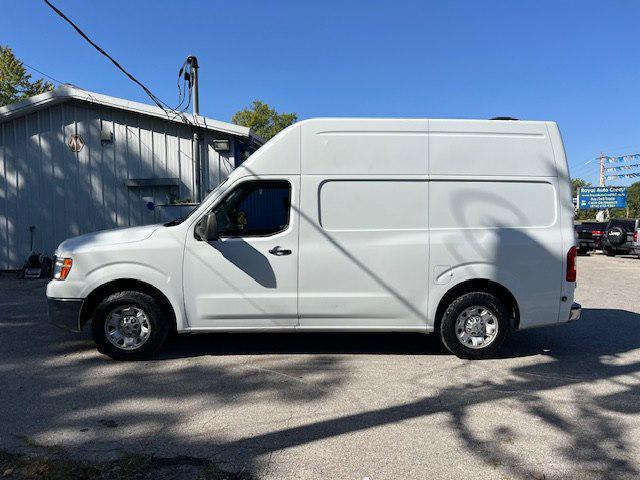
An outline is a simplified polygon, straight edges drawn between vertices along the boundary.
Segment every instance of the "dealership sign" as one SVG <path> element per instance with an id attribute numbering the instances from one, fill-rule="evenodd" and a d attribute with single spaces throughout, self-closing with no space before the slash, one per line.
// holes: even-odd
<path id="1" fill-rule="evenodd" d="M 578 209 L 594 209 L 625 208 L 627 205 L 627 187 L 615 187 L 583 187 L 578 190 Z"/>

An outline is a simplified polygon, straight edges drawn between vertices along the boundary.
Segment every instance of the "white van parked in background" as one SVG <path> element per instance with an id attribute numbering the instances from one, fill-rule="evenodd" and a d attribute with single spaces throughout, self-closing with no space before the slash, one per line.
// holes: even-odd
<path id="1" fill-rule="evenodd" d="M 464 358 L 485 358 L 495 354 L 510 330 L 560 323 L 579 318 L 581 308 L 573 302 L 576 274 L 571 188 L 565 152 L 557 126 L 554 122 L 400 119 L 316 119 L 299 122 L 278 134 L 241 165 L 185 219 L 166 224 L 99 232 L 70 239 L 58 246 L 54 278 L 46 287 L 52 321 L 79 329 L 90 320 L 98 350 L 119 360 L 147 357 L 162 345 L 169 333 L 272 331 L 391 331 L 437 333 L 450 351 Z"/>

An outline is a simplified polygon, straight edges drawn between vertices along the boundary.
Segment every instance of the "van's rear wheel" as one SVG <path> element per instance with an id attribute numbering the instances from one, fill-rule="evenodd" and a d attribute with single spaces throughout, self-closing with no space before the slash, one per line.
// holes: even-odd
<path id="1" fill-rule="evenodd" d="M 508 335 L 510 328 L 510 323 L 507 309 L 502 301 L 494 295 L 486 292 L 470 292 L 452 301 L 444 312 L 440 326 L 440 336 L 446 348 L 460 358 L 473 359 L 491 358 L 495 355 Z"/>
<path id="2" fill-rule="evenodd" d="M 165 341 L 170 329 L 170 320 L 157 300 L 153 297 L 147 294 L 135 291 L 122 291 L 111 294 L 100 302 L 94 313 L 92 321 L 92 332 L 99 351 L 117 360 L 137 360 L 150 357 Z"/>

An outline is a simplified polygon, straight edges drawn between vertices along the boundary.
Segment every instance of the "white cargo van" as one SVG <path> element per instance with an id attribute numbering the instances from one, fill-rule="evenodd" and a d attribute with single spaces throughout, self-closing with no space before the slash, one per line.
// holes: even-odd
<path id="1" fill-rule="evenodd" d="M 557 126 L 554 122 L 400 119 L 312 119 L 291 126 L 264 145 L 203 201 L 187 218 L 166 224 L 99 232 L 69 239 L 59 246 L 53 280 L 46 287 L 52 321 L 79 329 L 90 320 L 98 350 L 120 360 L 146 357 L 160 347 L 172 329 L 180 333 L 218 332 L 331 331 L 436 332 L 450 351 L 464 358 L 485 358 L 495 354 L 510 330 L 561 323 L 580 318 L 580 306 L 573 302 L 576 274 L 571 189 L 564 149 Z"/>

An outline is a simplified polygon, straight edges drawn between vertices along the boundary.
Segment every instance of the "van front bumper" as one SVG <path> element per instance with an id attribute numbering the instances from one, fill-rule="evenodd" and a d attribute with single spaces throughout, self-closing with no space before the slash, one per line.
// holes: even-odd
<path id="1" fill-rule="evenodd" d="M 48 309 L 48 313 L 50 322 L 59 327 L 76 332 L 81 332 L 80 314 L 83 302 L 83 299 L 73 299 L 53 298 L 47 297 Z"/>
<path id="2" fill-rule="evenodd" d="M 580 319 L 581 315 L 581 305 L 575 302 L 573 302 L 570 312 L 569 320 L 567 321 L 574 321 Z"/>

